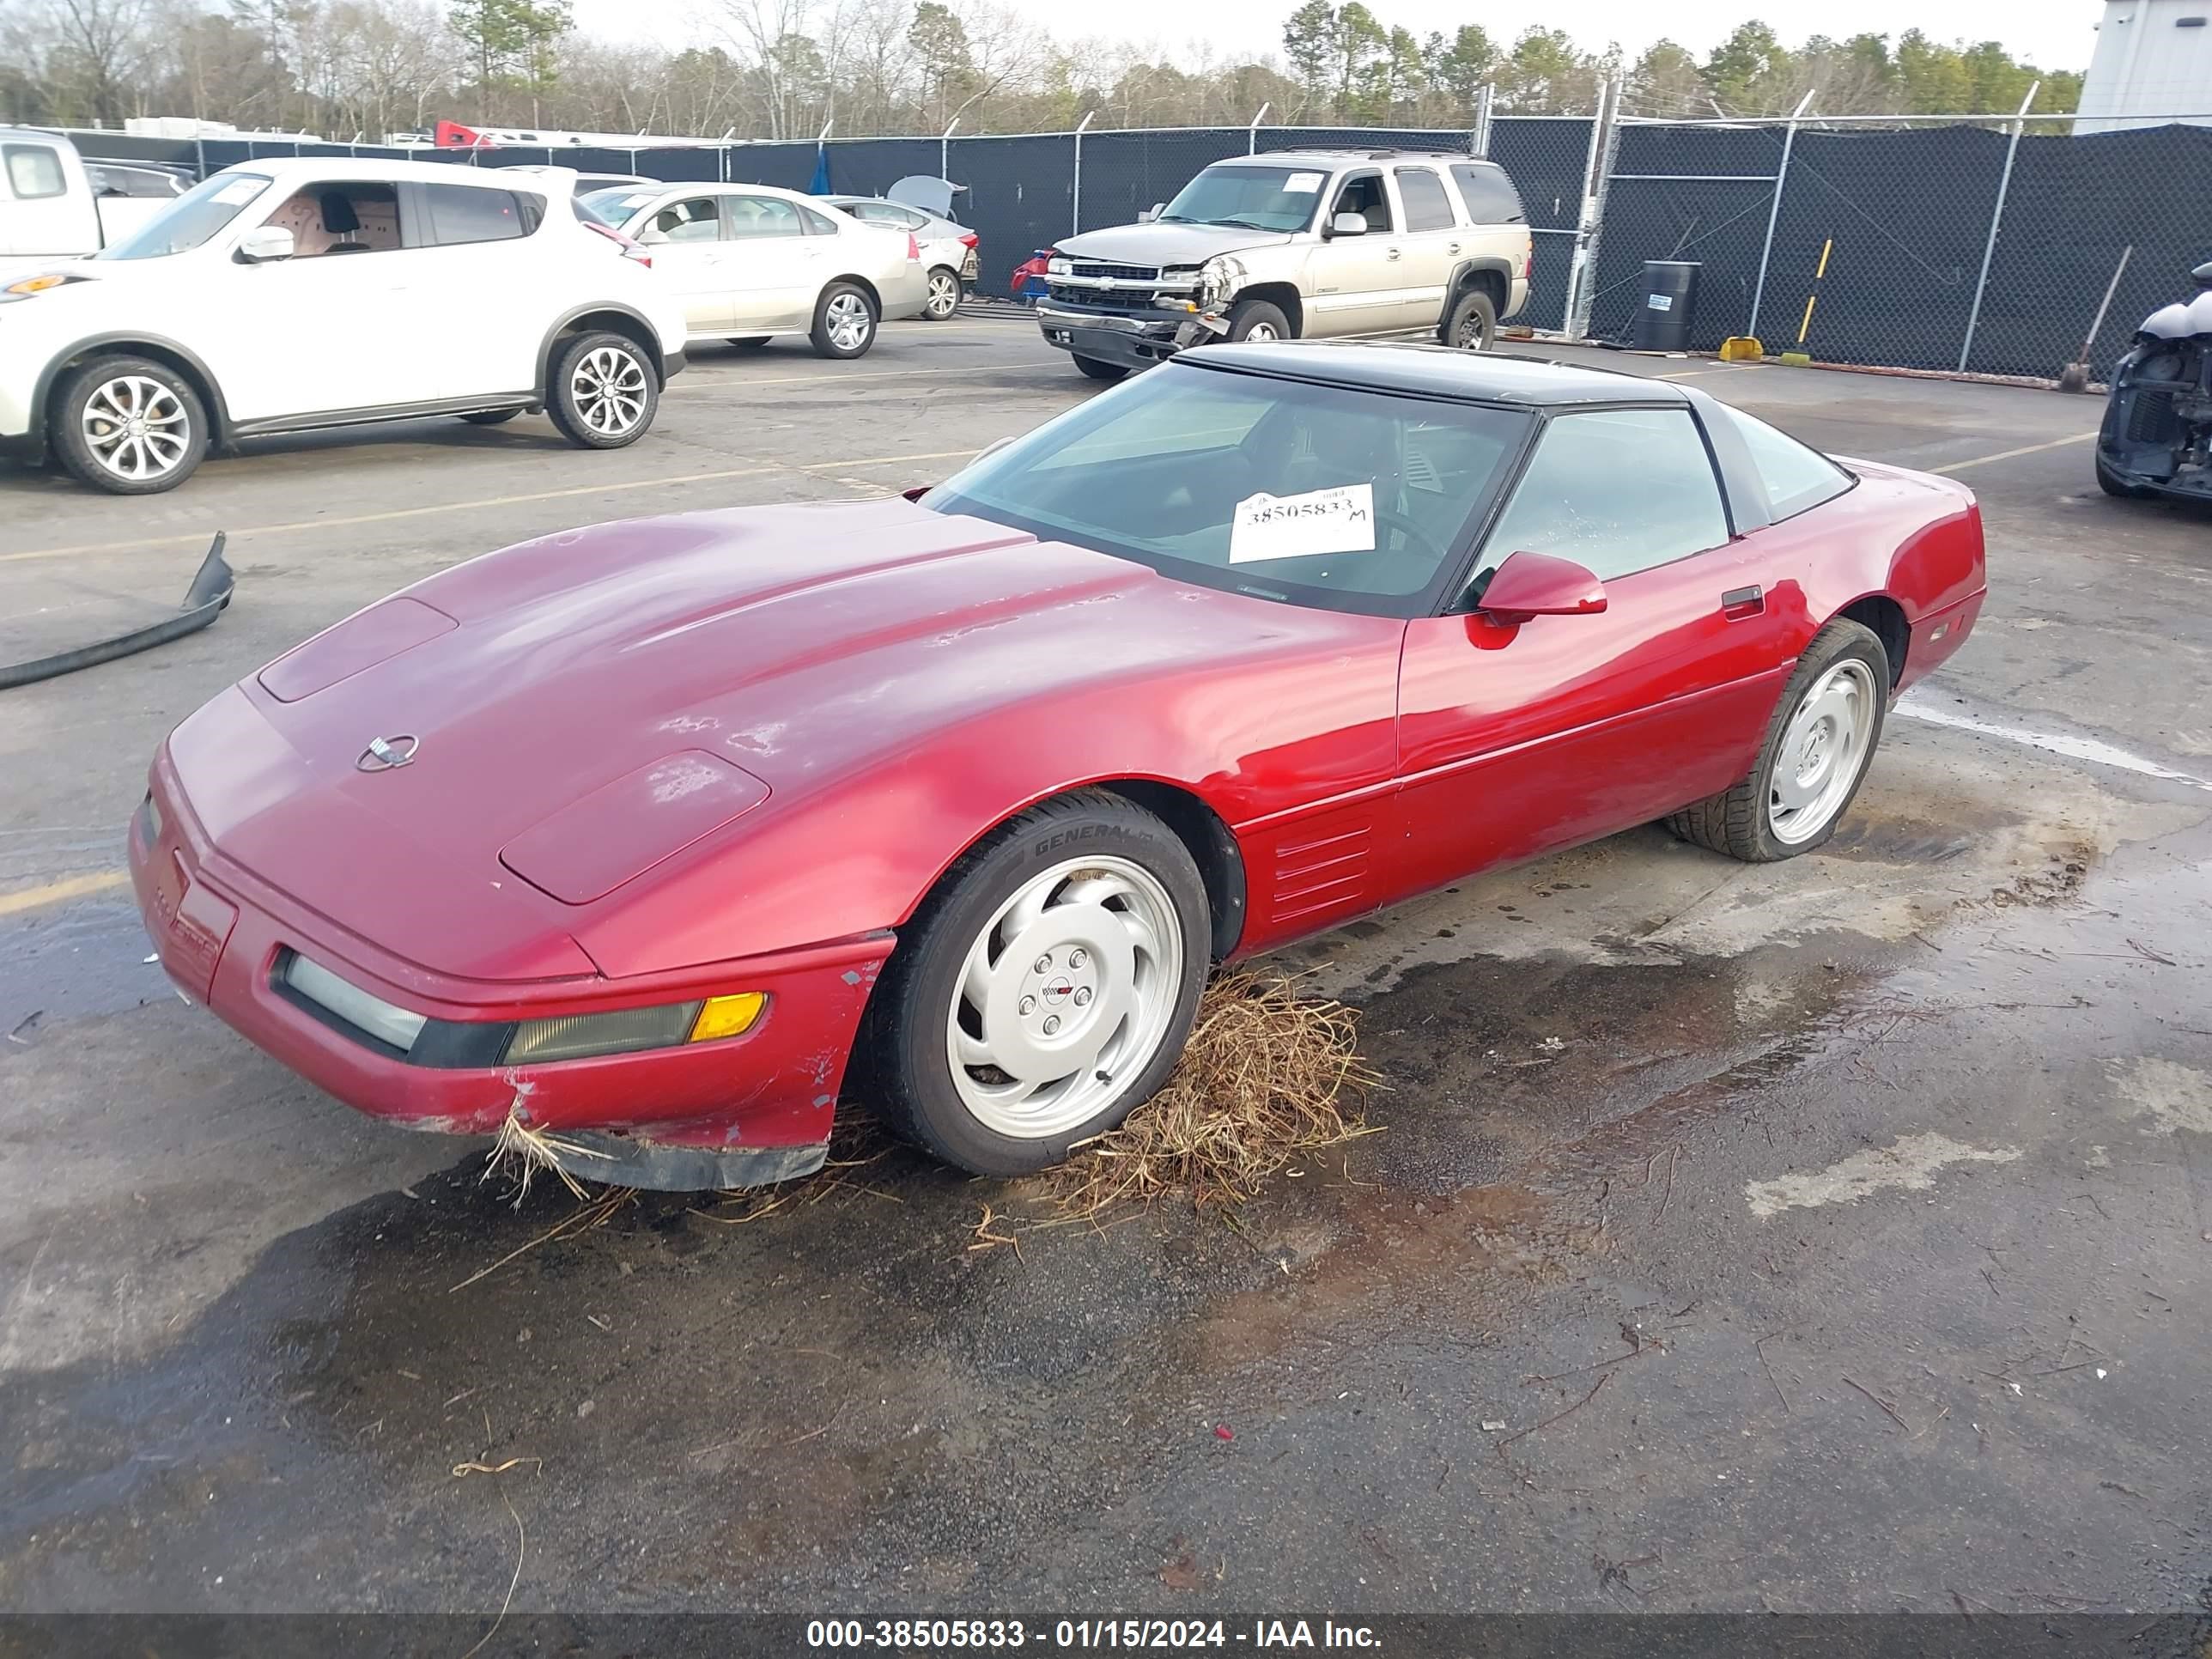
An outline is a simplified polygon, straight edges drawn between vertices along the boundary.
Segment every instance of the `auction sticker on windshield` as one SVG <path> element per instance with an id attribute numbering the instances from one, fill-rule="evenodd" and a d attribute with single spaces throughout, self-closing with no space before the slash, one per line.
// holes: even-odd
<path id="1" fill-rule="evenodd" d="M 1323 181 L 1324 175 L 1318 172 L 1302 172 L 1290 174 L 1281 187 L 1285 194 L 1310 194 L 1319 190 Z"/>
<path id="2" fill-rule="evenodd" d="M 1374 550 L 1375 528 L 1371 483 L 1364 483 L 1285 496 L 1258 493 L 1237 502 L 1231 526 L 1229 560 L 1231 564 L 1289 557 Z"/>

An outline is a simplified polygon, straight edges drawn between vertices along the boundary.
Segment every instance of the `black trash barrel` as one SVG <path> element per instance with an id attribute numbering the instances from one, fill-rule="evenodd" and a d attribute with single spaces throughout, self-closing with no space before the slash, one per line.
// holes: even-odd
<path id="1" fill-rule="evenodd" d="M 1668 351 L 1686 350 L 1692 322 L 1700 265 L 1698 262 L 1645 261 L 1643 300 L 1637 312 L 1631 344 L 1635 349 Z"/>

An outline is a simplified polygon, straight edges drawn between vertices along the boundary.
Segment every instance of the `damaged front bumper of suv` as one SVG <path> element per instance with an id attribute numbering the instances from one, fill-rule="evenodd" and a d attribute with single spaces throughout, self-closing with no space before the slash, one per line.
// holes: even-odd
<path id="1" fill-rule="evenodd" d="M 1041 331 L 1047 342 L 1085 358 L 1133 370 L 1154 365 L 1188 348 L 1224 337 L 1229 332 L 1228 306 L 1245 271 L 1241 263 L 1218 256 L 1200 268 L 1161 269 L 1094 265 L 1075 270 L 1076 262 L 1057 258 L 1048 280 L 1050 295 L 1036 307 Z"/>
<path id="2" fill-rule="evenodd" d="M 2106 492 L 2120 495 L 2161 495 L 2212 500 L 2212 291 L 2190 303 L 2172 305 L 2146 319 L 2115 373 L 2097 447 L 2095 472 Z M 2200 284 L 2212 277 L 2212 264 L 2197 271 Z"/>

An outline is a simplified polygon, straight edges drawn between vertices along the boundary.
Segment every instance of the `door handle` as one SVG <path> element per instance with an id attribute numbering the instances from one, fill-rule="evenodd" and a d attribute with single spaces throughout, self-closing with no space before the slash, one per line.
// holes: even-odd
<path id="1" fill-rule="evenodd" d="M 1394 246 L 1387 250 L 1386 258 L 1390 260 L 1398 260 L 1401 257 L 1401 249 Z"/>
<path id="2" fill-rule="evenodd" d="M 1453 255 L 1457 255 L 1461 251 L 1461 243 L 1454 242 L 1448 245 L 1448 252 Z"/>
<path id="3" fill-rule="evenodd" d="M 1721 596 L 1721 611 L 1728 620 L 1741 620 L 1763 614 L 1765 608 L 1763 589 L 1757 584 L 1727 591 Z"/>

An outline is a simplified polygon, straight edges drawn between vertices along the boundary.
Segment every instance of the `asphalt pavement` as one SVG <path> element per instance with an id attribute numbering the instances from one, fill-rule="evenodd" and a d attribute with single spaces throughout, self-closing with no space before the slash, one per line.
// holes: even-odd
<path id="1" fill-rule="evenodd" d="M 23 639 L 176 603 L 210 533 L 228 530 L 239 596 L 212 629 L 150 654 L 3 695 L 0 779 L 0 1606 L 24 1610 L 465 1611 L 950 1609 L 1966 1613 L 1977 1616 L 2198 1609 L 2212 1589 L 2206 1306 L 2212 1286 L 2212 518 L 2185 506 L 2107 501 L 2090 476 L 2095 400 L 2013 388 L 1577 352 L 1634 373 L 1675 375 L 1839 453 L 1951 471 L 1983 498 L 1992 595 L 1966 649 L 1894 712 L 1868 787 L 1832 846 L 1778 866 L 1738 866 L 1646 830 L 1429 896 L 1285 955 L 1361 1009 L 1377 1133 L 1303 1164 L 1237 1210 L 1166 1203 L 1085 1227 L 1036 1227 L 1021 1185 L 967 1180 L 897 1152 L 757 1218 L 711 1198 L 646 1194 L 590 1227 L 547 1182 L 517 1205 L 480 1181 L 482 1145 L 401 1133 L 323 1097 L 167 991 L 118 878 L 124 830 L 161 733 L 203 700 L 298 639 L 405 581 L 508 542 L 610 517 L 903 489 L 1094 391 L 1019 319 L 897 326 L 857 364 L 821 362 L 799 345 L 699 355 L 644 442 L 613 455 L 570 451 L 536 417 L 486 429 L 447 422 L 259 443 L 168 495 L 120 501 L 33 471 L 0 471 L 0 617 Z"/>

